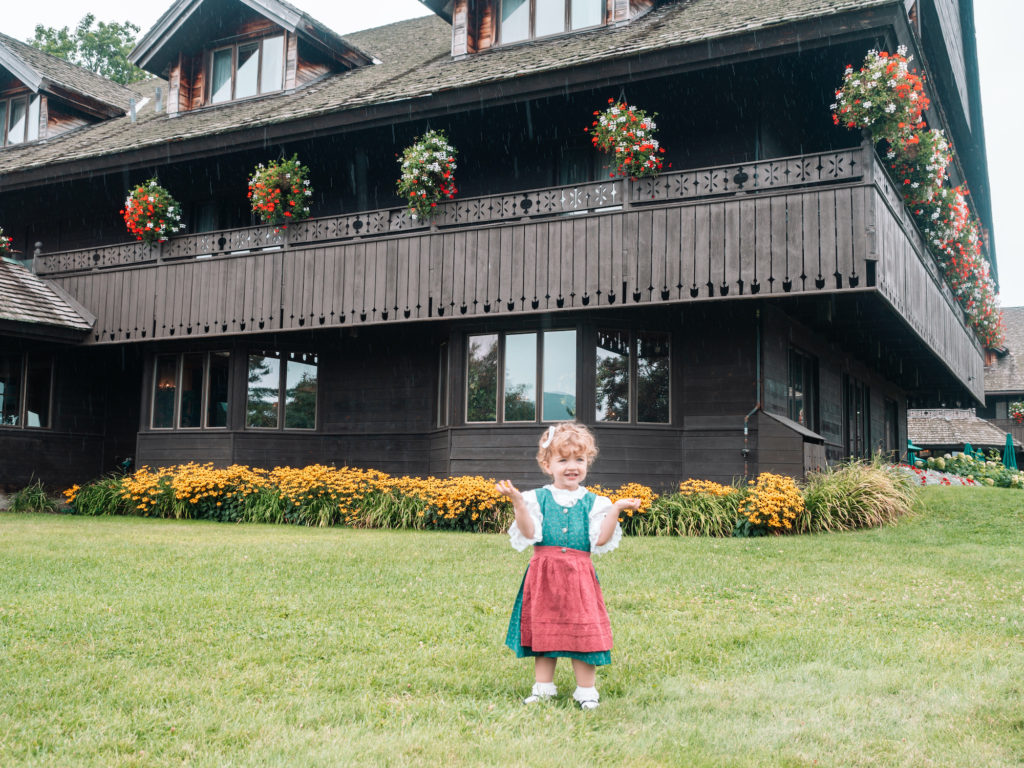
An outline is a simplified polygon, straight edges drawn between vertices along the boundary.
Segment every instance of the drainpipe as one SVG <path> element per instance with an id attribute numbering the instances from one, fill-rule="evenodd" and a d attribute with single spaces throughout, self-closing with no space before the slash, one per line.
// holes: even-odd
<path id="1" fill-rule="evenodd" d="M 746 479 L 749 475 L 749 419 L 761 408 L 761 362 L 760 358 L 761 344 L 760 311 L 758 308 L 755 312 L 755 336 L 756 340 L 755 351 L 755 391 L 756 405 L 744 416 L 743 433 L 743 447 L 741 451 L 744 462 L 744 475 Z"/>

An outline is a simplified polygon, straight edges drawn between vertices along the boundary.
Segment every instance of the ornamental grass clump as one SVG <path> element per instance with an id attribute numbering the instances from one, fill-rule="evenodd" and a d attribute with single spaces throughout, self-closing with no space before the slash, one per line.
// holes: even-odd
<path id="1" fill-rule="evenodd" d="M 297 154 L 288 159 L 271 161 L 266 165 L 258 164 L 248 182 L 248 197 L 251 202 L 252 212 L 265 224 L 273 225 L 276 232 L 287 228 L 288 224 L 309 217 L 310 213 L 309 202 L 313 192 L 309 178 L 309 168 L 297 160 Z"/>
<path id="2" fill-rule="evenodd" d="M 159 185 L 155 177 L 132 189 L 126 199 L 124 207 L 120 212 L 129 232 L 139 240 L 151 245 L 158 242 L 164 242 L 173 234 L 185 229 L 181 219 L 181 207 L 167 189 Z"/>
<path id="3" fill-rule="evenodd" d="M 744 537 L 763 536 L 773 533 L 795 532 L 794 524 L 805 508 L 804 499 L 796 483 L 791 477 L 770 473 L 760 473 L 756 480 L 749 481 L 747 493 L 738 505 L 738 518 L 735 525 L 734 535 Z"/>
<path id="4" fill-rule="evenodd" d="M 664 150 L 656 137 L 657 126 L 653 119 L 656 114 L 649 115 L 644 111 L 623 101 L 608 99 L 609 106 L 605 110 L 593 112 L 595 119 L 587 130 L 594 148 L 609 155 L 613 166 L 610 177 L 619 176 L 635 179 L 655 176 L 662 171 Z"/>
<path id="5" fill-rule="evenodd" d="M 900 518 L 911 514 L 916 507 L 917 499 L 912 476 L 876 457 L 870 461 L 856 460 L 809 474 L 804 491 L 805 508 L 795 521 L 798 532 L 819 533 L 852 530 L 893 524 Z"/>
<path id="6" fill-rule="evenodd" d="M 47 492 L 41 481 L 37 480 L 15 493 L 11 500 L 10 511 L 16 513 L 52 513 L 58 511 L 58 504 Z"/>
<path id="7" fill-rule="evenodd" d="M 733 535 L 738 515 L 738 507 L 745 494 L 745 489 L 704 480 L 689 479 L 680 484 L 678 492 L 658 498 L 649 513 L 637 521 L 632 532 L 638 535 L 673 536 L 697 536 L 728 537 Z"/>
<path id="8" fill-rule="evenodd" d="M 433 217 L 438 203 L 445 199 L 452 199 L 457 192 L 454 176 L 456 165 L 456 149 L 450 144 L 444 131 L 429 130 L 404 150 L 399 161 L 401 172 L 397 185 L 397 193 L 405 201 L 412 219 L 427 222 Z"/>

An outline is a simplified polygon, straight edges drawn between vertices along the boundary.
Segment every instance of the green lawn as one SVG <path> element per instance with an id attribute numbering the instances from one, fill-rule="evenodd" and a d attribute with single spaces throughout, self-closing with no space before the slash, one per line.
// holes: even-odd
<path id="1" fill-rule="evenodd" d="M 573 709 L 569 668 L 559 668 L 557 702 L 524 708 L 519 702 L 532 681 L 531 667 L 502 646 L 507 616 L 527 559 L 496 535 L 295 528 L 144 519 L 0 515 L 0 766 L 256 766 L 401 765 L 944 766 L 1024 766 L 1024 493 L 993 489 L 927 488 L 925 513 L 894 528 L 848 534 L 758 539 L 627 539 L 618 551 L 597 561 L 616 637 L 613 664 L 598 675 L 603 705 L 592 714 Z"/>

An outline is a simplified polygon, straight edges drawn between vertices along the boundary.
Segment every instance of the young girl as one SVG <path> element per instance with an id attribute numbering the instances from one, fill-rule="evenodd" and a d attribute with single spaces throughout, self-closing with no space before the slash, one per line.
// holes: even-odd
<path id="1" fill-rule="evenodd" d="M 617 521 L 622 510 L 639 508 L 640 499 L 623 499 L 613 504 L 608 498 L 591 493 L 582 485 L 589 466 L 597 454 L 595 439 L 586 427 L 573 422 L 550 427 L 541 439 L 536 461 L 553 482 L 538 490 L 522 493 L 507 479 L 496 484 L 498 492 L 512 499 L 516 518 L 509 531 L 512 546 L 520 552 L 532 543 L 535 549 L 514 605 L 505 643 L 520 657 L 535 656 L 535 685 L 525 704 L 552 697 L 558 692 L 553 681 L 557 657 L 571 658 L 577 684 L 573 697 L 584 710 L 598 707 L 599 696 L 595 686 L 596 666 L 610 663 L 612 636 L 607 613 L 590 554 L 607 552 L 617 547 L 623 533 Z"/>

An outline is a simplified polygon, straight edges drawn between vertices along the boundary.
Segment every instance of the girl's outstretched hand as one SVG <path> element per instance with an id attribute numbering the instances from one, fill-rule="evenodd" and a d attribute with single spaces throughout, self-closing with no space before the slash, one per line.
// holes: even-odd
<path id="1" fill-rule="evenodd" d="M 638 498 L 624 498 L 615 503 L 619 510 L 629 509 L 636 510 L 641 506 L 642 500 Z"/>
<path id="2" fill-rule="evenodd" d="M 495 483 L 495 488 L 498 493 L 511 499 L 514 503 L 519 502 L 523 502 L 523 497 L 520 491 L 508 480 L 503 480 Z"/>

